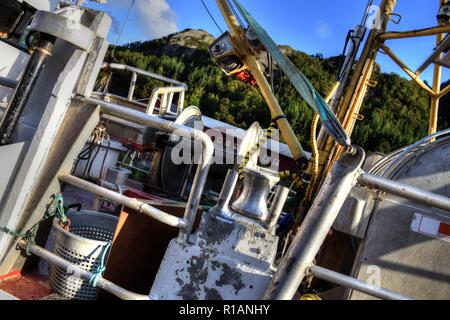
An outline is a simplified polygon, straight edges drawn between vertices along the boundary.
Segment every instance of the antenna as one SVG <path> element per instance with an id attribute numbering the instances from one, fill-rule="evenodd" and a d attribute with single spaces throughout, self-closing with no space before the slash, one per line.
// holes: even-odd
<path id="1" fill-rule="evenodd" d="M 114 54 L 117 46 L 119 42 L 126 24 L 128 20 L 132 9 L 134 5 L 136 0 L 132 0 L 132 1 L 129 8 L 128 9 L 127 14 L 124 21 L 123 22 L 119 33 L 115 44 L 113 49 L 111 53 L 111 58 L 114 58 Z M 98 0 L 101 1 L 107 1 L 105 0 Z"/>

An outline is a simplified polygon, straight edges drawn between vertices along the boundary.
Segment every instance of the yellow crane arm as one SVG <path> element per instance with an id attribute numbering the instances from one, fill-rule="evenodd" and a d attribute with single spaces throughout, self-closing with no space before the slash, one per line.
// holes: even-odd
<path id="1" fill-rule="evenodd" d="M 289 148 L 295 160 L 307 159 L 308 157 L 284 115 L 284 113 L 275 97 L 267 80 L 266 79 L 256 58 L 252 53 L 245 40 L 245 33 L 240 26 L 226 0 L 216 0 L 219 8 L 228 26 L 235 48 L 241 59 L 247 66 L 249 70 L 255 79 L 260 90 L 271 112 L 272 118 L 277 119 L 277 124 L 281 134 Z"/>

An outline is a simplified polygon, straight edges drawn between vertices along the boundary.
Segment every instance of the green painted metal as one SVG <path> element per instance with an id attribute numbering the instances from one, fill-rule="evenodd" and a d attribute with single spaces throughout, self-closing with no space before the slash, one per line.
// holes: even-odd
<path id="1" fill-rule="evenodd" d="M 259 24 L 242 5 L 238 0 L 232 0 L 250 27 L 256 34 L 263 45 L 286 75 L 287 75 L 293 85 L 305 101 L 315 112 L 319 113 L 322 123 L 329 134 L 333 137 L 336 142 L 345 147 L 351 146 L 351 141 L 337 118 L 323 98 L 315 89 L 311 83 L 303 74 L 289 59 L 279 48 L 264 29 Z"/>

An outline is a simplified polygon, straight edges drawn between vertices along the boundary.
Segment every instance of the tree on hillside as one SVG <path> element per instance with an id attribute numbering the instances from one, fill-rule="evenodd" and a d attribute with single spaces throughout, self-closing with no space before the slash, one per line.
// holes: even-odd
<path id="1" fill-rule="evenodd" d="M 263 126 L 268 126 L 270 122 L 270 113 L 257 88 L 250 86 L 228 77 L 212 62 L 206 49 L 206 44 L 199 40 L 198 49 L 192 49 L 195 41 L 189 38 L 190 54 L 180 54 L 180 47 L 174 54 L 166 54 L 165 49 L 172 53 L 172 47 L 177 44 L 169 36 L 158 40 L 134 43 L 116 48 L 114 57 L 108 56 L 107 59 L 164 75 L 186 83 L 189 88 L 186 98 L 186 105 L 195 105 L 201 108 L 203 114 L 245 129 L 257 120 Z M 415 142 L 426 135 L 430 102 L 428 97 L 413 81 L 409 81 L 395 74 L 380 73 L 378 66 L 373 76 L 378 82 L 377 87 L 369 89 L 361 110 L 364 120 L 357 123 L 352 140 L 368 151 L 378 151 L 386 153 Z M 274 90 L 296 134 L 305 148 L 309 150 L 309 135 L 312 112 L 285 76 L 282 80 L 278 75 L 274 81 Z M 284 46 L 285 50 L 293 62 L 312 82 L 315 87 L 322 95 L 326 95 L 333 86 L 340 57 L 324 58 L 320 54 L 311 56 Z M 113 92 L 126 96 L 131 75 L 115 70 L 111 86 Z M 135 98 L 144 99 L 149 97 L 153 88 L 162 84 L 157 81 L 140 77 L 136 87 Z M 448 127 L 450 123 L 449 95 L 441 101 L 440 128 Z"/>

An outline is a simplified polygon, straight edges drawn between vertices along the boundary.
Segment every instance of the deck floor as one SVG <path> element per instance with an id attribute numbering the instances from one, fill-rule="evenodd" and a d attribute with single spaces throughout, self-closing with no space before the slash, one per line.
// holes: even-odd
<path id="1" fill-rule="evenodd" d="M 14 272 L 5 276 L 0 279 L 0 289 L 6 293 L 20 300 L 41 300 L 45 299 L 58 300 L 64 299 L 62 297 L 53 293 L 51 289 L 49 284 L 47 275 L 33 274 L 21 274 L 18 272 Z"/>

